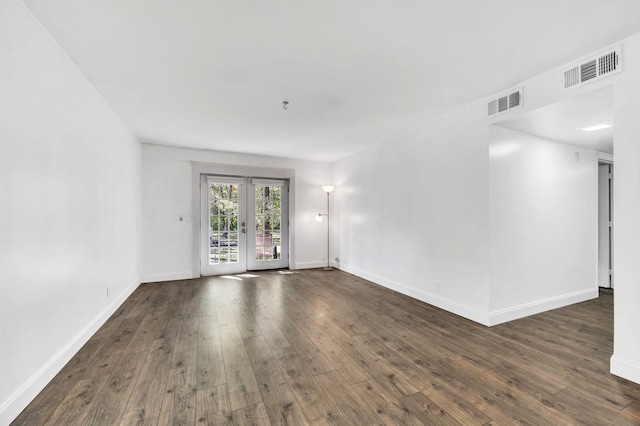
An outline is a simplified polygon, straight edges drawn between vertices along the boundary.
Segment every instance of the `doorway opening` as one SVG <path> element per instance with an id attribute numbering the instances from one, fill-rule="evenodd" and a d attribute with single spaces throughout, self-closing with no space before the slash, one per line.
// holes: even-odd
<path id="1" fill-rule="evenodd" d="M 285 179 L 263 179 L 201 174 L 200 179 L 200 275 L 210 275 L 233 274 L 254 270 L 280 269 L 289 267 L 289 182 Z"/>
<path id="2" fill-rule="evenodd" d="M 614 289 L 613 262 L 613 163 L 608 161 L 599 160 L 598 167 L 598 287 Z"/>

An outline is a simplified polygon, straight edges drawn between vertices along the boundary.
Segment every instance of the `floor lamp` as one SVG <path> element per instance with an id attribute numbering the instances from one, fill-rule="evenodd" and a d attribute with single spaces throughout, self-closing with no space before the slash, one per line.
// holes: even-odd
<path id="1" fill-rule="evenodd" d="M 330 248 L 330 193 L 333 191 L 334 187 L 333 185 L 326 185 L 321 187 L 327 193 L 327 213 L 320 213 L 315 217 L 318 222 L 323 222 L 323 216 L 327 216 L 327 265 L 323 269 L 326 271 L 330 271 L 333 269 L 330 265 L 330 258 L 329 256 Z"/>

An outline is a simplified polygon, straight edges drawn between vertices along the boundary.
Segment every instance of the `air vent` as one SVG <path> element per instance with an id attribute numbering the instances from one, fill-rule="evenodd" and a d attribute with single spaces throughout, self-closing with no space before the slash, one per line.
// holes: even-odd
<path id="1" fill-rule="evenodd" d="M 512 93 L 509 96 L 509 109 L 514 108 L 520 106 L 520 101 L 521 95 L 520 91 Z"/>
<path id="2" fill-rule="evenodd" d="M 509 97 L 505 96 L 498 99 L 498 112 L 503 112 L 507 110 L 508 108 L 508 98 Z"/>
<path id="3" fill-rule="evenodd" d="M 594 81 L 619 72 L 622 70 L 621 46 L 614 47 L 614 49 L 601 53 L 582 61 L 564 72 L 564 87 L 565 89 L 586 83 L 590 81 Z"/>
<path id="4" fill-rule="evenodd" d="M 523 89 L 519 88 L 514 91 L 510 91 L 502 94 L 496 98 L 490 100 L 487 105 L 487 114 L 489 117 L 497 114 L 506 112 L 512 109 L 517 108 L 522 106 L 522 95 Z"/>

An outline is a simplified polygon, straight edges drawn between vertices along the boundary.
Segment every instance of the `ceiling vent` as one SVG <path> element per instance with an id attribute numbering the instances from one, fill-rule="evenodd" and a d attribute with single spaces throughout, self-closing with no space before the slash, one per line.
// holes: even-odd
<path id="1" fill-rule="evenodd" d="M 595 81 L 600 79 L 617 73 L 622 70 L 622 65 L 621 46 L 616 47 L 595 55 L 585 60 L 565 71 L 563 83 L 565 89 L 584 84 L 591 81 Z"/>
<path id="2" fill-rule="evenodd" d="M 487 107 L 487 113 L 488 117 L 503 113 L 513 109 L 522 107 L 523 99 L 523 89 L 521 86 L 520 88 L 504 93 L 493 99 L 488 102 Z"/>

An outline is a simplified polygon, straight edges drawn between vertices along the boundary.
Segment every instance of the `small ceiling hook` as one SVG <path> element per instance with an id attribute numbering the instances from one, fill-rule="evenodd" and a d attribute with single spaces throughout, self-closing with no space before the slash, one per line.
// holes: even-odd
<path id="1" fill-rule="evenodd" d="M 286 110 L 288 109 L 288 106 L 289 102 L 285 100 L 286 101 L 281 102 L 283 103 L 283 109 Z"/>

